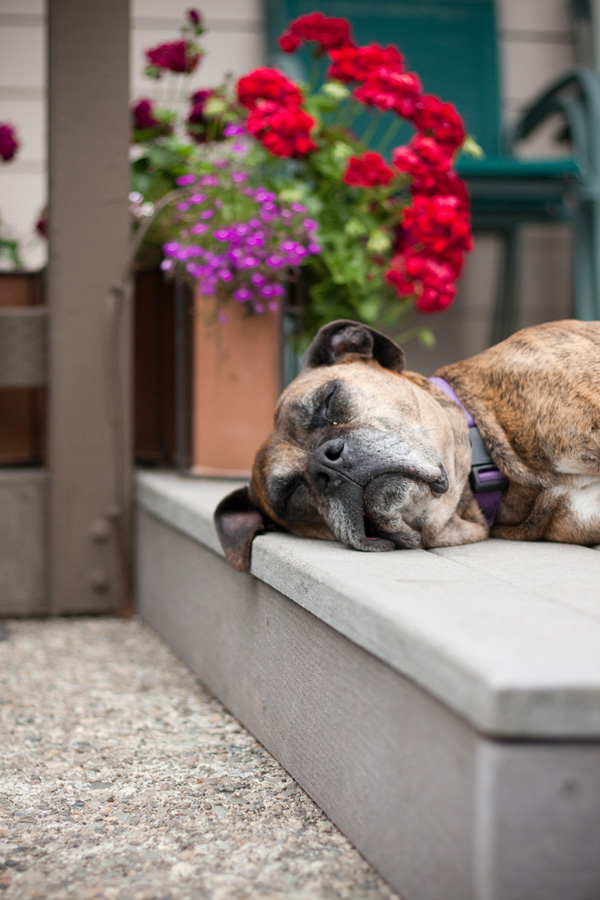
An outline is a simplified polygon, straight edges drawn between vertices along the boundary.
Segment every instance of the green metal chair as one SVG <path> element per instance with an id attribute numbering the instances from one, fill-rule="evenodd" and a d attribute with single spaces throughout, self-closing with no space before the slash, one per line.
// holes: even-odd
<path id="1" fill-rule="evenodd" d="M 526 223 L 571 223 L 574 242 L 573 316 L 580 319 L 600 319 L 600 80 L 592 70 L 581 66 L 566 74 L 534 99 L 509 132 L 500 125 L 501 104 L 496 22 L 494 0 L 378 0 L 370 3 L 350 0 L 265 0 L 269 61 L 297 77 L 307 78 L 309 55 L 286 56 L 277 47 L 277 38 L 291 19 L 318 9 L 326 15 L 348 17 L 357 43 L 395 43 L 406 58 L 407 68 L 417 71 L 426 91 L 456 104 L 469 132 L 486 152 L 482 160 L 463 157 L 457 166 L 470 191 L 474 230 L 499 234 L 503 249 L 492 335 L 493 342 L 504 338 L 518 327 L 519 231 Z M 552 116 L 561 116 L 556 135 L 565 145 L 565 155 L 540 159 L 518 159 L 516 153 L 519 144 Z M 396 141 L 407 139 L 409 131 Z"/>

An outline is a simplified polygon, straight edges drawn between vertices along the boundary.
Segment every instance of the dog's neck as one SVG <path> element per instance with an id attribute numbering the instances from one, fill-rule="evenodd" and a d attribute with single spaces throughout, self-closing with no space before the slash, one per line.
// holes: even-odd
<path id="1" fill-rule="evenodd" d="M 461 401 L 450 384 L 444 379 L 433 375 L 429 380 L 443 390 L 465 413 L 469 430 L 472 456 L 471 461 L 471 470 L 469 478 L 471 489 L 490 527 L 494 523 L 502 497 L 502 493 L 508 486 L 508 481 L 497 468 L 487 450 L 473 417 Z"/>

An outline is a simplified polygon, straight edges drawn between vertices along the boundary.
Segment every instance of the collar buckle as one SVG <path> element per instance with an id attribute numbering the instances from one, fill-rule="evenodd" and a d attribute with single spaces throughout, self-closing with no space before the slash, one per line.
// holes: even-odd
<path id="1" fill-rule="evenodd" d="M 509 487 L 509 481 L 497 468 L 493 462 L 483 442 L 480 432 L 476 425 L 470 425 L 469 432 L 472 454 L 472 465 L 469 478 L 472 491 L 477 494 L 482 493 L 491 493 L 504 490 Z"/>

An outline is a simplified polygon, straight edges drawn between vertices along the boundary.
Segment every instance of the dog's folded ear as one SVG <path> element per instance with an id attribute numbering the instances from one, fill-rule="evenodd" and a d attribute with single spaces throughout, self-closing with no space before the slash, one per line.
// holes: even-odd
<path id="1" fill-rule="evenodd" d="M 336 320 L 322 327 L 318 332 L 306 352 L 303 362 L 302 370 L 333 365 L 346 355 L 351 354 L 374 360 L 384 367 L 401 373 L 404 368 L 404 352 L 397 344 L 385 335 L 363 324 L 350 320 Z"/>
<path id="2" fill-rule="evenodd" d="M 215 526 L 228 563 L 239 571 L 246 572 L 250 569 L 251 544 L 255 536 L 264 533 L 270 523 L 269 519 L 254 505 L 250 499 L 248 488 L 244 487 L 234 491 L 223 499 L 216 508 L 214 515 Z"/>

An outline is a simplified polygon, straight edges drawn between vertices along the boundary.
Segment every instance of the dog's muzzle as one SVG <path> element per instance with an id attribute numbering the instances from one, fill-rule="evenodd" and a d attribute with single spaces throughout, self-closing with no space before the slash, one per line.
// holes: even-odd
<path id="1" fill-rule="evenodd" d="M 364 451 L 358 451 L 351 441 L 341 437 L 325 439 L 313 452 L 310 458 L 308 468 L 314 484 L 318 491 L 323 494 L 335 492 L 348 480 L 362 487 L 375 478 L 385 475 L 395 475 L 426 483 L 434 494 L 443 495 L 448 489 L 448 480 L 446 472 L 441 462 L 435 463 L 426 462 L 404 442 L 397 442 L 393 456 L 388 452 L 383 454 L 383 458 L 365 459 Z"/>
<path id="2" fill-rule="evenodd" d="M 448 478 L 440 461 L 433 463 L 425 461 L 404 442 L 395 441 L 393 454 L 390 446 L 382 448 L 381 458 L 374 452 L 365 453 L 365 448 L 344 437 L 334 437 L 325 440 L 312 451 L 308 466 L 308 474 L 315 488 L 327 506 L 329 523 L 338 539 L 360 550 L 391 550 L 404 545 L 398 535 L 391 534 L 376 524 L 379 515 L 373 516 L 373 510 L 365 509 L 372 504 L 365 499 L 373 494 L 372 489 L 390 479 L 405 479 L 409 482 L 426 484 L 434 495 L 440 495 L 448 491 Z"/>

